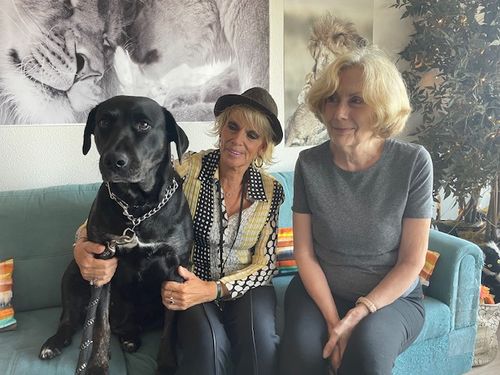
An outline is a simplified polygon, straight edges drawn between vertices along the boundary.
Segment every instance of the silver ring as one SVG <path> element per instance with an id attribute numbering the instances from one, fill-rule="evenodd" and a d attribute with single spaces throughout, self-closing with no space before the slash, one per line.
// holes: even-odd
<path id="1" fill-rule="evenodd" d="M 172 296 L 169 298 L 169 303 L 171 304 L 175 304 L 175 302 Z"/>
<path id="2" fill-rule="evenodd" d="M 91 279 L 89 282 L 89 283 L 92 287 L 94 284 L 94 279 Z"/>

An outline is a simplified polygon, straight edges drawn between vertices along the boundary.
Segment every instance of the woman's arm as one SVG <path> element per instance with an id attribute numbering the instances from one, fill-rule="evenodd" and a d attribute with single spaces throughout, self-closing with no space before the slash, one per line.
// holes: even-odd
<path id="1" fill-rule="evenodd" d="M 321 312 L 325 320 L 329 334 L 329 338 L 323 350 L 323 358 L 331 358 L 332 365 L 334 369 L 338 369 L 344 351 L 351 331 L 348 327 L 353 327 L 355 323 L 359 322 L 367 313 L 364 309 L 357 307 L 352 310 L 351 316 L 344 319 L 340 320 L 332 294 L 325 275 L 320 265 L 314 252 L 313 246 L 311 226 L 311 214 L 299 213 L 294 212 L 293 217 L 294 239 L 294 255 L 297 263 L 300 276 L 306 290 Z"/>
<path id="2" fill-rule="evenodd" d="M 366 296 L 379 309 L 393 302 L 403 294 L 411 285 L 415 280 L 425 263 L 425 258 L 428 244 L 430 225 L 430 219 L 410 218 L 403 218 L 402 235 L 398 255 L 397 263 L 393 268 L 371 292 Z"/>
<path id="3" fill-rule="evenodd" d="M 294 256 L 296 260 L 301 279 L 308 293 L 319 308 L 329 327 L 335 325 L 339 320 L 339 316 L 325 275 L 319 264 L 314 252 L 311 227 L 311 214 L 306 214 L 293 212 L 294 243 Z"/>

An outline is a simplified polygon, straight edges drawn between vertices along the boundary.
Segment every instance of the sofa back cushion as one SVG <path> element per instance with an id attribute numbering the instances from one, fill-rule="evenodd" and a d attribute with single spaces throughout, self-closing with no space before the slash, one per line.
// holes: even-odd
<path id="1" fill-rule="evenodd" d="M 291 209 L 293 201 L 293 176 L 294 172 L 279 172 L 271 173 L 273 177 L 274 177 L 282 184 L 284 191 L 285 196 L 285 200 L 280 208 L 279 223 L 280 228 L 292 227 L 292 209 Z"/>
<path id="2" fill-rule="evenodd" d="M 60 305 L 60 283 L 63 272 L 72 258 L 72 246 L 76 229 L 87 217 L 98 188 L 100 184 L 89 184 L 85 185 L 69 185 L 30 190 L 8 191 L 0 192 L 0 260 L 13 258 L 16 266 L 13 277 L 13 306 L 17 312 Z"/>

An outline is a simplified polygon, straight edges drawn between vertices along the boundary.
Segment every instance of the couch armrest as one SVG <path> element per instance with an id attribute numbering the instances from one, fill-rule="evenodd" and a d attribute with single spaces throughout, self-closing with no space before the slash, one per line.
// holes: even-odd
<path id="1" fill-rule="evenodd" d="M 474 325 L 477 319 L 481 275 L 481 271 L 483 264 L 483 257 L 482 252 L 478 246 L 470 242 L 435 230 L 431 230 L 429 241 L 429 249 L 439 252 L 440 256 L 435 269 L 432 275 L 429 286 L 425 294 L 435 298 L 449 306 L 452 314 L 452 329 L 456 329 Z"/>

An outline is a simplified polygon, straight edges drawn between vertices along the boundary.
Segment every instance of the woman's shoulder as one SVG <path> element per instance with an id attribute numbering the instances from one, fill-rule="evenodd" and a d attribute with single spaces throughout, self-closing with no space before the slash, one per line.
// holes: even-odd
<path id="1" fill-rule="evenodd" d="M 181 160 L 174 160 L 174 166 L 175 170 L 182 176 L 194 169 L 201 169 L 202 162 L 204 157 L 215 152 L 215 150 L 203 150 L 198 152 L 190 151 L 186 152 L 182 157 Z"/>
<path id="2" fill-rule="evenodd" d="M 423 145 L 399 139 L 391 138 L 387 140 L 386 147 L 388 148 L 388 152 L 398 158 L 404 158 L 405 156 L 414 159 L 430 160 L 430 155 Z"/>
<path id="3" fill-rule="evenodd" d="M 432 173 L 432 160 L 430 155 L 423 145 L 397 139 L 389 139 L 386 143 L 387 152 L 384 151 L 385 154 L 383 164 L 384 168 L 392 171 L 396 170 L 402 173 L 405 171 L 409 173 L 419 173 L 422 171 L 428 171 L 425 173 Z"/>
<path id="4" fill-rule="evenodd" d="M 298 159 L 302 160 L 307 161 L 315 162 L 319 160 L 325 160 L 325 156 L 327 156 L 330 154 L 329 141 L 325 141 L 325 142 L 316 146 L 303 150 L 299 154 Z"/>

